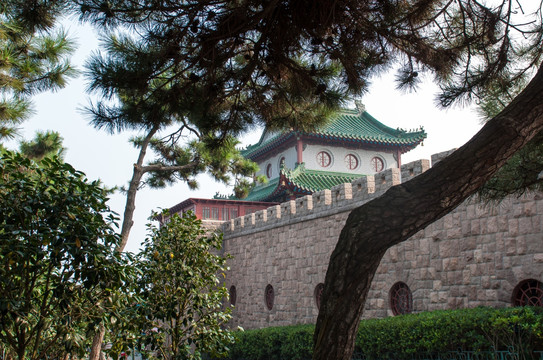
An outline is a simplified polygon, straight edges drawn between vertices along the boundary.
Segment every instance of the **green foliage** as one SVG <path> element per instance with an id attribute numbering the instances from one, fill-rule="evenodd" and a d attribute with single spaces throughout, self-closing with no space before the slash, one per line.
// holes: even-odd
<path id="1" fill-rule="evenodd" d="M 359 328 L 354 352 L 361 355 L 366 359 L 410 359 L 417 354 L 432 354 L 459 351 L 478 351 L 511 350 L 519 353 L 520 358 L 536 358 L 533 350 L 543 350 L 543 308 L 522 307 L 501 309 L 481 308 L 427 312 L 380 319 L 363 320 Z M 230 350 L 229 359 L 261 360 L 310 359 L 312 352 L 314 325 L 297 325 L 295 326 L 268 328 L 234 333 L 235 343 Z"/>
<path id="2" fill-rule="evenodd" d="M 75 71 L 68 62 L 67 57 L 73 52 L 74 46 L 63 31 L 53 31 L 56 19 L 66 10 L 66 1 L 44 1 L 4 0 L 0 7 L 0 138 L 13 138 L 16 134 L 16 126 L 31 115 L 29 96 L 42 91 L 59 89 L 66 85 L 66 79 L 75 75 Z"/>
<path id="3" fill-rule="evenodd" d="M 386 0 L 371 2 L 352 0 L 343 1 L 323 0 L 319 2 L 284 0 L 263 3 L 253 0 L 184 1 L 175 3 L 170 1 L 78 0 L 82 18 L 122 34 L 125 29 L 135 29 L 138 35 L 112 37 L 116 49 L 124 54 L 123 59 L 100 59 L 102 85 L 108 95 L 114 87 L 137 89 L 142 95 L 159 81 L 163 84 L 152 91 L 153 97 L 178 109 L 186 109 L 189 121 L 199 129 L 223 133 L 240 131 L 255 122 L 278 128 L 301 127 L 322 121 L 349 96 L 362 94 L 375 74 L 394 65 L 400 68 L 397 78 L 400 87 L 408 89 L 417 85 L 419 76 L 428 71 L 443 88 L 439 103 L 446 106 L 460 99 L 483 98 L 487 87 L 515 84 L 541 62 L 543 33 L 540 8 L 529 8 L 533 1 L 503 1 L 493 5 L 471 0 L 448 1 L 434 0 Z"/>
<path id="4" fill-rule="evenodd" d="M 62 157 L 65 149 L 62 145 L 62 138 L 58 132 L 50 131 L 43 132 L 39 131 L 35 134 L 35 138 L 29 141 L 24 140 L 20 142 L 20 152 L 24 155 L 35 161 L 39 161 L 46 157 L 50 157 L 56 155 Z"/>
<path id="5" fill-rule="evenodd" d="M 539 133 L 520 150 L 483 186 L 479 189 L 477 194 L 483 201 L 493 203 L 499 202 L 509 195 L 521 196 L 527 192 L 532 191 L 543 191 L 543 148 L 543 133 Z M 479 111 L 485 121 L 490 119 L 495 116 L 507 106 L 522 90 L 526 84 L 526 80 L 523 76 L 516 84 L 497 84 L 488 88 L 482 102 L 479 105 Z"/>
<path id="6" fill-rule="evenodd" d="M 139 329 L 138 342 L 141 351 L 151 359 L 200 359 L 204 353 L 216 356 L 226 353 L 233 339 L 230 331 L 224 328 L 224 324 L 231 318 L 231 309 L 223 307 L 223 301 L 228 298 L 228 292 L 220 283 L 226 269 L 226 258 L 219 255 L 222 244 L 222 236 L 214 233 L 208 233 L 190 211 L 181 217 L 176 214 L 170 217 L 165 214 L 167 221 L 162 227 L 150 227 L 151 233 L 145 241 L 136 266 L 140 269 L 141 275 L 136 284 L 136 290 L 141 300 L 135 308 L 134 321 Z"/>
<path id="7" fill-rule="evenodd" d="M 120 238 L 113 229 L 117 218 L 106 205 L 105 191 L 95 182 L 88 182 L 82 173 L 55 157 L 43 159 L 39 166 L 23 155 L 6 151 L 0 156 L 0 342 L 8 349 L 11 356 L 21 359 L 40 359 L 50 357 L 62 357 L 65 353 L 82 354 L 88 344 L 85 333 L 103 318 L 108 319 L 116 315 L 115 299 L 123 295 L 119 290 L 130 279 L 131 269 L 126 266 L 125 256 L 113 251 Z"/>

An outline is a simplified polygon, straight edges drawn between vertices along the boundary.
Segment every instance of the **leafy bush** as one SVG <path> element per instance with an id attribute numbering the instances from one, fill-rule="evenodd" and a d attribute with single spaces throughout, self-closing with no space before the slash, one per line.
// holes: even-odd
<path id="1" fill-rule="evenodd" d="M 521 358 L 531 359 L 534 350 L 543 350 L 543 308 L 533 308 L 529 307 L 496 309 L 482 307 L 474 309 L 448 310 L 406 315 L 381 319 L 369 319 L 361 322 L 354 351 L 365 359 L 381 359 L 385 358 L 410 359 L 416 354 L 428 354 L 445 353 L 451 351 L 479 351 L 510 350 L 518 352 Z M 231 348 L 228 359 L 235 360 L 272 360 L 289 359 L 298 360 L 311 359 L 314 325 L 296 325 L 294 326 L 268 328 L 235 333 L 236 342 Z"/>

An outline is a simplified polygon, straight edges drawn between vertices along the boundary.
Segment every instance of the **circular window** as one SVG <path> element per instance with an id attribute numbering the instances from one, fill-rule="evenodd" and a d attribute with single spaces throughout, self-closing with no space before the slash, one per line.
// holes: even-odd
<path id="1" fill-rule="evenodd" d="M 392 286 L 389 294 L 390 302 L 390 306 L 394 315 L 399 315 L 411 313 L 413 311 L 413 307 L 412 294 L 409 288 L 404 282 L 398 282 Z"/>
<path id="2" fill-rule="evenodd" d="M 237 294 L 236 287 L 233 285 L 232 285 L 229 290 L 229 292 L 230 304 L 234 306 L 236 303 L 237 298 Z"/>
<path id="3" fill-rule="evenodd" d="M 543 283 L 539 281 L 533 279 L 529 279 L 520 282 L 516 287 L 513 292 L 513 298 L 512 300 L 513 306 L 543 306 Z"/>
<path id="4" fill-rule="evenodd" d="M 314 293 L 315 302 L 318 310 L 319 308 L 320 310 L 321 299 L 324 288 L 324 284 L 323 283 L 319 283 L 315 288 Z"/>
<path id="5" fill-rule="evenodd" d="M 384 168 L 384 164 L 383 160 L 379 157 L 373 157 L 370 162 L 372 170 L 376 172 L 381 172 Z"/>
<path id="6" fill-rule="evenodd" d="M 357 157 L 353 154 L 348 154 L 345 158 L 345 164 L 347 168 L 351 170 L 356 170 L 354 169 L 358 168 L 359 162 Z"/>
<path id="7" fill-rule="evenodd" d="M 266 168 L 266 174 L 268 178 L 271 178 L 272 176 L 272 165 L 270 164 L 268 164 Z"/>
<path id="8" fill-rule="evenodd" d="M 274 301 L 274 290 L 272 285 L 268 284 L 266 287 L 265 292 L 265 299 L 266 307 L 269 309 L 267 310 L 271 310 L 273 309 Z"/>
<path id="9" fill-rule="evenodd" d="M 317 155 L 316 157 L 317 161 L 317 164 L 322 167 L 326 167 L 330 166 L 331 162 L 331 156 L 328 152 L 324 151 L 320 151 Z"/>

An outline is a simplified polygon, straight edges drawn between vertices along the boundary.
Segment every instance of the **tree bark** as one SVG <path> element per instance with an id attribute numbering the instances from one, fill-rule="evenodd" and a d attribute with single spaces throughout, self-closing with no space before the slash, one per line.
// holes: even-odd
<path id="1" fill-rule="evenodd" d="M 314 360 L 328 360 L 351 359 L 358 327 L 372 279 L 386 250 L 394 245 L 404 241 L 433 222 L 452 211 L 481 186 L 517 151 L 523 147 L 530 139 L 543 129 L 543 64 L 534 78 L 519 96 L 497 116 L 486 124 L 470 141 L 429 170 L 410 181 L 391 188 L 382 196 L 352 211 L 347 220 L 334 251 L 331 255 L 314 336 Z"/>
<path id="2" fill-rule="evenodd" d="M 89 357 L 89 360 L 99 360 L 101 352 L 103 339 L 105 334 L 105 328 L 103 323 L 99 324 L 99 328 L 98 332 L 94 336 Z"/>
<path id="3" fill-rule="evenodd" d="M 117 248 L 117 251 L 122 252 L 126 246 L 129 236 L 131 228 L 133 225 L 133 216 L 135 209 L 135 205 L 136 195 L 144 172 L 142 168 L 148 146 L 152 138 L 158 130 L 158 126 L 154 126 L 145 137 L 142 141 L 137 161 L 133 167 L 133 175 L 130 181 L 128 190 L 127 191 L 127 198 L 123 217 L 123 221 L 121 229 L 121 241 Z"/>

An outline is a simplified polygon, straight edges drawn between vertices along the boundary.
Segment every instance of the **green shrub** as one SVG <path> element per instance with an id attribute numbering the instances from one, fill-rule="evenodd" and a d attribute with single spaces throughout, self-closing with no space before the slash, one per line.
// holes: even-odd
<path id="1" fill-rule="evenodd" d="M 451 351 L 478 351 L 513 350 L 519 353 L 519 357 L 529 359 L 534 356 L 533 350 L 543 350 L 543 308 L 509 308 L 497 309 L 481 307 L 474 309 L 448 310 L 406 315 L 381 319 L 372 319 L 361 321 L 355 346 L 355 352 L 367 359 L 411 359 L 416 354 L 428 354 L 445 353 Z M 314 325 L 298 325 L 294 326 L 268 328 L 235 333 L 236 343 L 232 346 L 228 359 L 233 360 L 296 360 L 311 359 Z"/>

